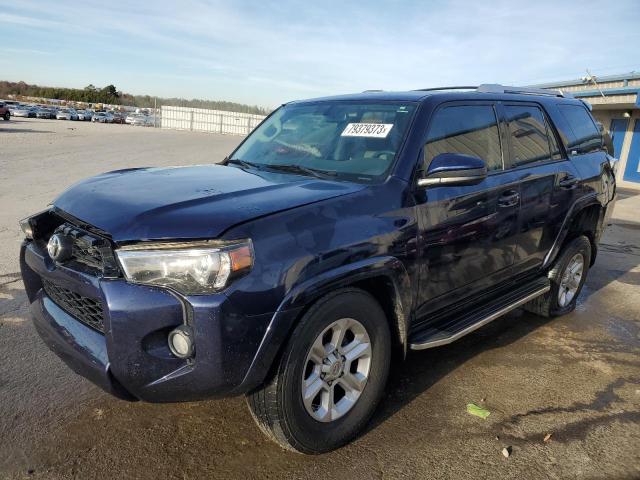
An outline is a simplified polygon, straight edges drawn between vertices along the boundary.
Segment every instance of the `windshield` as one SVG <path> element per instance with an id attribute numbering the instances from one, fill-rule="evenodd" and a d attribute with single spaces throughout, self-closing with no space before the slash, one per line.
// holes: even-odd
<path id="1" fill-rule="evenodd" d="M 285 170 L 283 166 L 302 167 L 291 171 L 303 174 L 305 170 L 322 172 L 338 177 L 345 177 L 350 180 L 370 182 L 386 174 L 390 168 L 401 145 L 415 109 L 415 103 L 400 103 L 323 102 L 321 103 L 283 106 L 257 128 L 233 154 L 232 160 L 238 160 L 261 167 Z"/>

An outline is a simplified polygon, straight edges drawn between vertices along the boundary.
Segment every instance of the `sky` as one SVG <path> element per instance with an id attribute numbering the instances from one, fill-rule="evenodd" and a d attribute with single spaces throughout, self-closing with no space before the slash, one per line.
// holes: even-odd
<path id="1" fill-rule="evenodd" d="M 592 1 L 436 0 L 280 1 L 128 0 L 58 0 L 54 1 L 0 0 L 0 80 L 20 81 L 48 86 L 75 87 L 115 85 L 122 92 L 160 96 L 236 101 L 270 108 L 291 100 L 374 89 L 403 90 L 437 86 L 494 83 L 524 85 L 583 77 L 587 68 L 596 76 L 640 70 L 640 0 Z"/>

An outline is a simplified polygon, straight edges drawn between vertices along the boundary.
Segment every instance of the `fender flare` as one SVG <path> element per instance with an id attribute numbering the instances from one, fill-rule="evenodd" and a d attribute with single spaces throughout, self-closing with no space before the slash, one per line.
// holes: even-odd
<path id="1" fill-rule="evenodd" d="M 408 329 L 413 300 L 410 277 L 403 263 L 395 257 L 388 256 L 370 258 L 338 267 L 308 279 L 291 289 L 284 298 L 271 320 L 245 377 L 234 393 L 243 393 L 251 390 L 263 383 L 284 343 L 293 329 L 300 314 L 306 306 L 330 292 L 363 280 L 378 277 L 385 277 L 392 284 L 394 295 L 395 319 L 390 319 L 390 323 L 395 320 L 398 337 L 406 354 L 408 344 Z"/>
<path id="2" fill-rule="evenodd" d="M 545 269 L 551 265 L 559 253 L 569 231 L 569 228 L 574 219 L 586 208 L 595 205 L 606 209 L 598 199 L 598 194 L 594 192 L 578 199 L 572 204 L 564 219 L 560 229 L 552 246 L 545 257 L 542 265 L 542 269 Z"/>

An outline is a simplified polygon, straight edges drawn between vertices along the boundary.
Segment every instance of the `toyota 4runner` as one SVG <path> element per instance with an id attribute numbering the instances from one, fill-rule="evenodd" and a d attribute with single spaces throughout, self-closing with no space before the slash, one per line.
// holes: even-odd
<path id="1" fill-rule="evenodd" d="M 446 345 L 520 306 L 546 317 L 571 313 L 593 263 L 615 192 L 614 167 L 587 104 L 555 91 L 484 85 L 394 93 L 374 92 L 286 103 L 254 130 L 222 164 L 169 168 L 134 168 L 106 173 L 76 184 L 58 197 L 48 209 L 20 222 L 26 237 L 20 255 L 22 273 L 37 330 L 45 342 L 75 371 L 122 399 L 162 402 L 188 401 L 244 394 L 259 428 L 282 446 L 305 453 L 325 452 L 348 442 L 366 425 L 384 391 L 394 348 L 401 353 Z"/>

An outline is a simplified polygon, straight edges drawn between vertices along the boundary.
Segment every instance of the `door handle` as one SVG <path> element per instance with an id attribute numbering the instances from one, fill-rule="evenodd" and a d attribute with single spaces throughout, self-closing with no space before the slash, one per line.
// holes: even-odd
<path id="1" fill-rule="evenodd" d="M 559 181 L 559 184 L 560 188 L 569 190 L 575 188 L 578 183 L 578 179 L 575 177 L 571 175 L 567 175 Z"/>
<path id="2" fill-rule="evenodd" d="M 498 206 L 503 207 L 512 207 L 518 205 L 520 198 L 520 196 L 518 192 L 514 190 L 508 190 L 503 193 L 498 200 Z"/>

